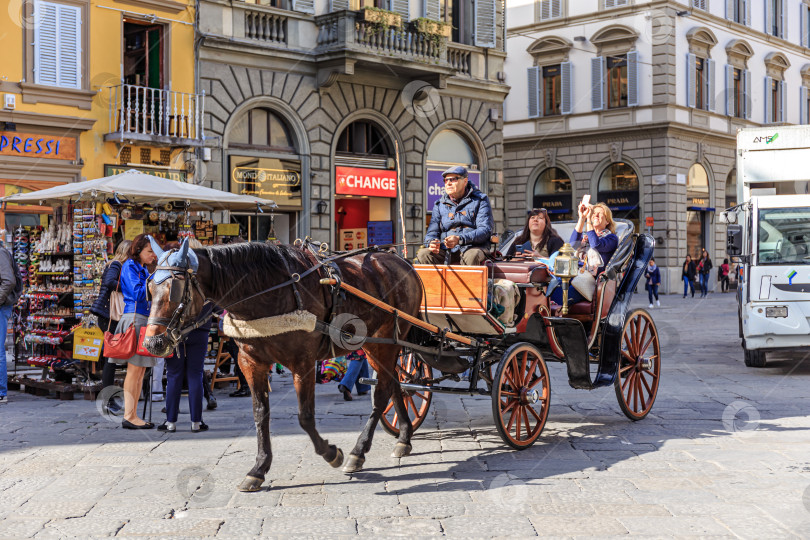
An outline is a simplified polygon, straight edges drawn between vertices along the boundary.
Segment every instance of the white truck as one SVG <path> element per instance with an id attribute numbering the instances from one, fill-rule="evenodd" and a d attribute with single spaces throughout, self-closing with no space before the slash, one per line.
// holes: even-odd
<path id="1" fill-rule="evenodd" d="M 744 129 L 737 132 L 737 200 L 742 202 L 721 214 L 720 221 L 728 224 L 728 254 L 737 265 L 737 293 L 739 328 L 746 367 L 763 367 L 766 362 L 766 351 L 810 349 L 810 193 L 810 126 L 781 126 Z"/>

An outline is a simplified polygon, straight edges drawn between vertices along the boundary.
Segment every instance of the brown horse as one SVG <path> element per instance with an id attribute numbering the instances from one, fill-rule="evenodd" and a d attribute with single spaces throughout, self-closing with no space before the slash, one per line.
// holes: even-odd
<path id="1" fill-rule="evenodd" d="M 410 327 L 382 310 L 348 294 L 334 306 L 330 288 L 319 283 L 327 275 L 325 267 L 320 267 L 293 284 L 291 280 L 318 265 L 316 256 L 299 247 L 252 243 L 217 246 L 189 251 L 185 241 L 179 251 L 163 252 L 157 247 L 158 268 L 149 285 L 152 303 L 145 345 L 155 355 L 168 355 L 182 338 L 180 330 L 190 328 L 197 318 L 206 299 L 227 309 L 231 325 L 241 328 L 250 320 L 248 336 L 265 330 L 280 318 L 265 318 L 289 314 L 311 313 L 319 321 L 329 322 L 330 314 L 333 327 L 346 320 L 343 331 L 370 338 L 393 338 L 396 324 L 403 339 Z M 347 334 L 335 331 L 325 333 L 307 327 L 266 337 L 246 337 L 234 338 L 239 347 L 238 363 L 250 386 L 258 443 L 256 463 L 239 487 L 242 492 L 259 490 L 272 461 L 269 425 L 268 372 L 273 363 L 279 362 L 292 372 L 299 405 L 299 424 L 309 435 L 318 454 L 334 468 L 343 464 L 343 452 L 320 436 L 315 426 L 314 397 L 317 361 L 346 354 L 359 343 L 346 339 Z M 410 264 L 393 253 L 370 252 L 335 260 L 343 280 L 409 315 L 418 316 L 422 291 L 420 280 Z M 371 445 L 375 428 L 391 396 L 399 419 L 400 434 L 392 456 L 401 457 L 410 454 L 413 429 L 404 404 L 395 370 L 400 346 L 392 344 L 361 343 L 369 362 L 377 372 L 378 383 L 374 390 L 372 412 L 342 471 L 349 473 L 360 471 Z M 261 292 L 279 285 L 274 291 Z"/>

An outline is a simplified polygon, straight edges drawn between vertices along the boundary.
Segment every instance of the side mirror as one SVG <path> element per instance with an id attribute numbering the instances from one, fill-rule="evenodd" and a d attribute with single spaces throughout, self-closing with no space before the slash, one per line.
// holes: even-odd
<path id="1" fill-rule="evenodd" d="M 719 213 L 718 218 L 718 222 L 721 224 L 732 224 L 737 223 L 737 211 L 731 211 L 727 210 Z"/>
<path id="2" fill-rule="evenodd" d="M 730 224 L 727 229 L 727 253 L 731 256 L 739 256 L 742 252 L 743 244 L 742 225 Z"/>

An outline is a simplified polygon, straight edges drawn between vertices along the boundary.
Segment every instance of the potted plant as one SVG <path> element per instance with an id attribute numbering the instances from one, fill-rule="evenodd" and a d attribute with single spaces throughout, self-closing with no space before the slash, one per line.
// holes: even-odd
<path id="1" fill-rule="evenodd" d="M 391 27 L 399 28 L 403 22 L 400 14 L 391 11 L 374 7 L 367 7 L 362 9 L 363 16 L 363 20 L 386 28 Z"/>
<path id="2" fill-rule="evenodd" d="M 451 37 L 452 29 L 452 25 L 449 23 L 422 17 L 416 19 L 413 21 L 415 29 L 419 33 L 444 37 L 449 39 Z"/>

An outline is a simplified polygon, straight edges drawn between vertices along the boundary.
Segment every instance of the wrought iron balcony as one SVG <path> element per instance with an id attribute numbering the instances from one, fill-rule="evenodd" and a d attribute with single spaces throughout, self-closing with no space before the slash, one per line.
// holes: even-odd
<path id="1" fill-rule="evenodd" d="M 103 88 L 107 93 L 109 127 L 104 137 L 104 141 L 127 141 L 140 142 L 157 145 L 183 146 L 187 147 L 202 146 L 206 143 L 202 124 L 204 112 L 204 94 L 192 94 L 126 84 Z"/>

